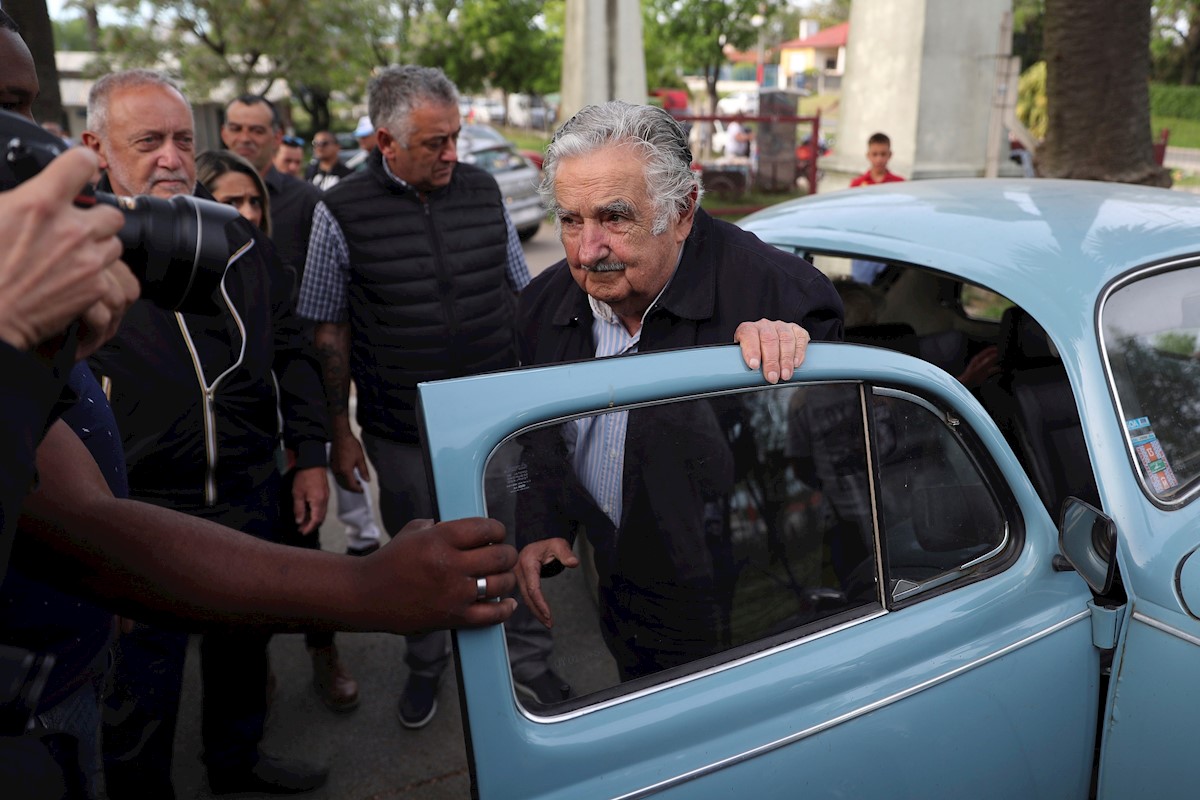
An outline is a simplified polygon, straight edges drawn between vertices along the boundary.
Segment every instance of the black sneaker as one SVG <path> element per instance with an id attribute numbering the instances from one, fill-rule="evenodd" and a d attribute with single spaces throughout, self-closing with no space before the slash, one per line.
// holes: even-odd
<path id="1" fill-rule="evenodd" d="M 380 549 L 380 545 L 377 541 L 362 548 L 354 548 L 348 547 L 346 551 L 347 555 L 359 557 L 370 555 Z"/>
<path id="2" fill-rule="evenodd" d="M 212 794 L 219 795 L 238 793 L 295 794 L 311 791 L 324 785 L 328 777 L 328 770 L 297 761 L 261 754 L 253 767 L 233 770 L 209 770 L 208 776 Z"/>
<path id="3" fill-rule="evenodd" d="M 522 681 L 514 679 L 514 685 L 519 697 L 523 697 L 541 706 L 549 706 L 563 701 L 572 697 L 572 691 L 570 685 L 552 670 L 548 669 L 533 679 Z"/>
<path id="4" fill-rule="evenodd" d="M 431 721 L 437 710 L 437 693 L 441 677 L 432 677 L 410 674 L 400 698 L 398 713 L 400 723 L 407 729 L 419 729 L 425 726 Z"/>

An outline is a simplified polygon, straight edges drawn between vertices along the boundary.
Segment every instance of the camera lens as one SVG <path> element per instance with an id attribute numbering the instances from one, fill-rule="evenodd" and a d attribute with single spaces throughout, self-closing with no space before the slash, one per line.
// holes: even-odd
<path id="1" fill-rule="evenodd" d="M 251 239 L 244 226 L 230 225 L 242 219 L 235 208 L 189 195 L 179 195 L 166 199 L 149 196 L 125 197 L 97 192 L 97 201 L 115 206 L 125 214 L 125 225 L 118 235 L 125 247 L 123 259 L 140 280 L 143 297 L 163 308 L 198 313 L 212 313 L 215 309 L 211 298 L 222 278 L 231 254 Z"/>

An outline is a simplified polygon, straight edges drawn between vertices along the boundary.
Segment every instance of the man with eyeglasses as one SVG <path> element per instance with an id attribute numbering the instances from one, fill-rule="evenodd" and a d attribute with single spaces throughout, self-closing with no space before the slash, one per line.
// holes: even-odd
<path id="1" fill-rule="evenodd" d="M 456 86 L 437 68 L 394 66 L 381 71 L 368 85 L 369 113 L 378 141 L 363 170 L 344 178 L 327 193 L 314 218 L 313 241 L 299 302 L 300 315 L 316 321 L 316 338 L 331 416 L 331 468 L 343 488 L 360 492 L 355 473 L 370 479 L 364 445 L 380 481 L 380 506 L 385 529 L 398 517 L 433 517 L 416 411 L 416 387 L 419 382 L 474 374 L 517 366 L 514 332 L 515 295 L 531 280 L 524 255 L 495 179 L 483 169 L 457 162 L 457 141 L 461 126 Z M 408 678 L 400 700 L 399 723 L 410 729 L 424 727 L 436 713 L 439 682 L 448 659 L 449 639 L 445 632 L 407 637 Z M 570 689 L 546 667 L 549 633 L 525 612 L 528 623 L 509 628 L 509 650 L 516 680 L 539 699 L 561 700 Z M 362 445 L 351 430 L 348 389 L 352 378 L 357 390 L 357 418 L 363 433 Z"/>
<path id="2" fill-rule="evenodd" d="M 338 143 L 334 135 L 328 131 L 319 131 L 312 140 L 314 159 L 307 169 L 304 178 L 323 191 L 327 191 L 339 182 L 345 176 L 351 174 L 352 170 L 340 160 Z"/>
<path id="3" fill-rule="evenodd" d="M 276 152 L 273 161 L 275 168 L 282 173 L 299 179 L 304 169 L 304 140 L 298 136 L 283 136 L 280 146 Z"/>

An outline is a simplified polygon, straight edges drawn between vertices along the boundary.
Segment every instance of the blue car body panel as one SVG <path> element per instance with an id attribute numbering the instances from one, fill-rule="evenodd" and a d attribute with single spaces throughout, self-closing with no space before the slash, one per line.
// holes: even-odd
<path id="1" fill-rule="evenodd" d="M 735 786 L 756 796 L 784 796 L 804 785 L 835 796 L 872 796 L 890 791 L 926 796 L 934 774 L 939 796 L 1009 797 L 1013 784 L 1041 797 L 1086 797 L 1099 690 L 1085 586 L 1076 574 L 1051 571 L 1056 530 L 1009 450 L 971 395 L 939 369 L 902 355 L 852 345 L 814 345 L 797 380 L 866 379 L 913 387 L 950 402 L 980 434 L 1017 497 L 1026 526 L 1024 549 L 1015 564 L 998 575 L 902 610 L 853 621 L 834 633 L 823 634 L 560 719 L 537 719 L 521 712 L 515 702 L 499 629 L 458 632 L 462 675 L 478 785 L 482 797 L 635 797 L 662 790 L 688 797 L 725 797 Z M 488 453 L 507 436 L 529 424 L 617 406 L 763 385 L 761 376 L 744 368 L 736 347 L 701 349 L 520 371 L 421 385 L 421 394 L 441 518 L 483 514 L 483 468 Z M 1038 725 L 1041 707 L 1073 720 L 1071 736 Z M 863 759 L 888 763 L 890 769 L 862 770 Z M 978 741 L 979 748 L 961 749 L 963 741 Z"/>
<path id="2" fill-rule="evenodd" d="M 894 612 L 883 611 L 716 668 L 555 717 L 535 717 L 517 705 L 500 628 L 458 633 L 465 708 L 478 791 L 483 798 L 706 797 L 1088 797 L 1100 721 L 1099 798 L 1194 797 L 1200 774 L 1191 746 L 1200 714 L 1200 621 L 1183 601 L 1179 575 L 1186 560 L 1200 545 L 1200 502 L 1166 510 L 1152 502 L 1139 482 L 1098 339 L 1098 317 L 1112 285 L 1130 276 L 1196 261 L 1200 248 L 1200 198 L 1183 193 L 1115 184 L 1041 180 L 950 180 L 911 182 L 826 194 L 775 206 L 741 223 L 768 243 L 799 252 L 852 256 L 917 266 L 992 290 L 1017 303 L 1041 324 L 1059 352 L 1074 395 L 1103 509 L 1118 527 L 1116 558 L 1127 601 L 1114 617 L 1120 624 L 1107 694 L 1101 697 L 1100 653 L 1092 641 L 1090 593 L 1077 574 L 1055 571 L 1056 529 L 1017 459 L 980 404 L 949 375 L 923 362 L 884 350 L 850 345 L 814 345 L 792 383 L 855 379 L 909 388 L 944 401 L 980 439 L 1019 504 L 1025 534 L 1019 557 L 1004 571 Z M 423 385 L 420 391 L 441 518 L 477 515 L 484 511 L 483 469 L 489 453 L 510 434 L 527 426 L 624 405 L 759 387 L 762 377 L 745 369 L 735 348 L 706 348 L 533 369 Z"/>

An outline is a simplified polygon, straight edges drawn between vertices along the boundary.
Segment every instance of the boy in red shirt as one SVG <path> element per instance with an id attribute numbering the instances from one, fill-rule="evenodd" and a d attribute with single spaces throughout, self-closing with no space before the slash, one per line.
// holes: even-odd
<path id="1" fill-rule="evenodd" d="M 891 157 L 890 138 L 881 132 L 872 135 L 868 141 L 867 158 L 871 165 L 869 170 L 851 181 L 850 187 L 868 186 L 877 184 L 903 181 L 903 178 L 890 172 L 886 167 Z M 885 264 L 854 258 L 851 263 L 851 275 L 854 280 L 866 284 L 871 284 L 885 268 Z"/>
<path id="2" fill-rule="evenodd" d="M 850 188 L 866 185 L 903 181 L 903 178 L 888 171 L 887 166 L 892 154 L 890 144 L 890 138 L 882 133 L 875 133 L 869 138 L 868 143 L 867 157 L 872 167 L 868 171 L 853 179 L 850 184 Z"/>

